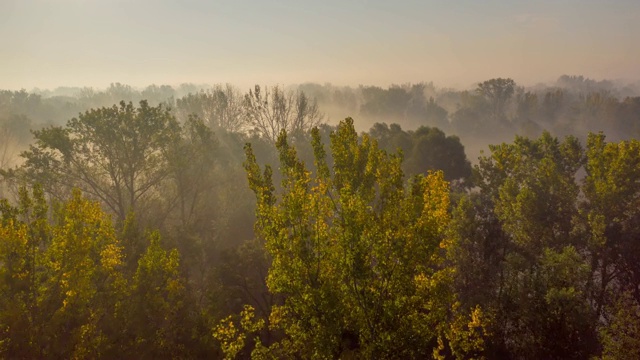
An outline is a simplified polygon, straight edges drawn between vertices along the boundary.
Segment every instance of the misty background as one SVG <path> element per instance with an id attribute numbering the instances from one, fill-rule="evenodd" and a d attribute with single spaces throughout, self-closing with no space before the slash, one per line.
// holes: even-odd
<path id="1" fill-rule="evenodd" d="M 616 138 L 632 135 L 627 131 L 578 119 L 574 111 L 592 92 L 620 102 L 637 95 L 640 88 L 640 48 L 634 46 L 636 34 L 640 33 L 640 4 L 636 1 L 541 1 L 537 2 L 461 1 L 454 4 L 436 1 L 347 1 L 303 2 L 289 1 L 173 1 L 9 0 L 0 2 L 0 89 L 5 89 L 0 110 L 3 121 L 17 123 L 15 116 L 24 116 L 28 123 L 22 128 L 61 124 L 85 110 L 124 101 L 148 100 L 153 104 L 164 102 L 186 120 L 184 96 L 231 84 L 239 101 L 256 84 L 302 92 L 316 100 L 324 122 L 334 125 L 346 117 L 353 117 L 358 131 L 368 131 L 376 122 L 397 123 L 405 130 L 432 125 L 461 137 L 472 162 L 486 144 L 510 139 L 514 134 L 531 135 L 545 128 L 561 135 L 568 133 L 607 130 Z M 513 79 L 516 87 L 502 110 L 510 124 L 502 123 L 498 131 L 480 121 L 475 125 L 486 130 L 486 135 L 462 124 L 481 114 L 475 97 L 478 83 L 496 78 Z M 523 107 L 546 107 L 544 97 L 558 89 L 564 92 L 552 125 L 542 123 L 542 113 L 525 115 Z M 23 131 L 17 140 L 5 141 L 5 149 L 29 142 L 28 132 Z M 6 150 L 3 158 L 10 158 L 19 152 Z"/>

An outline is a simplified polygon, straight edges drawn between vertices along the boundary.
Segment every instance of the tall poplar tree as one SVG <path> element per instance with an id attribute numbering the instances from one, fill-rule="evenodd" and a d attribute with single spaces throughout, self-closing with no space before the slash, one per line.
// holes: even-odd
<path id="1" fill-rule="evenodd" d="M 377 143 L 366 135 L 358 137 L 351 119 L 345 119 L 331 135 L 332 166 L 327 163 L 325 150 L 317 128 L 312 132 L 316 172 L 307 170 L 282 132 L 277 143 L 280 156 L 281 193 L 276 192 L 269 165 L 262 171 L 257 164 L 250 144 L 246 148 L 246 167 L 250 185 L 258 198 L 256 230 L 272 260 L 267 279 L 268 289 L 282 300 L 272 308 L 268 319 L 255 319 L 250 307 L 243 311 L 239 328 L 232 318 L 225 319 L 215 333 L 228 357 L 240 354 L 243 347 L 255 342 L 252 357 L 311 358 L 333 358 L 355 356 L 361 358 L 415 358 L 453 354 L 461 357 L 482 349 L 482 312 L 476 308 L 470 317 L 457 313 L 457 302 L 450 286 L 451 269 L 445 266 L 443 253 L 449 245 L 445 232 L 449 219 L 449 190 L 441 172 L 415 177 L 407 184 L 402 173 L 400 156 L 388 154 L 377 147 Z M 267 326 L 279 339 L 267 344 L 259 338 L 247 339 L 247 333 Z"/>

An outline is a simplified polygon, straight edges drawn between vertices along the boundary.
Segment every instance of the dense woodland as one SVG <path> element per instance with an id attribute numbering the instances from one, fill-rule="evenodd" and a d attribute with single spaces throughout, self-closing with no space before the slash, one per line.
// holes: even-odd
<path id="1" fill-rule="evenodd" d="M 245 92 L 231 85 L 134 88 L 116 83 L 105 90 L 62 88 L 51 91 L 0 91 L 0 358 L 284 358 L 631 359 L 640 359 L 640 141 L 640 86 L 562 75 L 555 84 L 525 88 L 506 78 L 489 79 L 468 90 L 440 89 L 429 83 L 351 88 L 330 85 L 256 86 Z"/>

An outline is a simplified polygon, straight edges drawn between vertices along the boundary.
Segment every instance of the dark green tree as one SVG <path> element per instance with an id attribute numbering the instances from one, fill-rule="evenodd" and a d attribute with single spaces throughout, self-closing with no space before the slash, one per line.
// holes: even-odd
<path id="1" fill-rule="evenodd" d="M 576 181 L 577 172 L 583 164 L 584 153 L 577 139 L 570 137 L 561 142 L 546 132 L 536 140 L 519 137 L 511 144 L 491 146 L 491 154 L 481 158 L 476 170 L 476 183 L 481 191 L 470 200 L 460 201 L 454 222 L 458 244 L 454 253 L 461 271 L 457 272 L 460 291 L 474 297 L 494 315 L 491 344 L 493 356 L 523 358 L 584 358 L 596 354 L 598 350 L 596 331 L 597 318 L 591 304 L 591 280 L 590 263 L 586 255 L 588 249 L 583 228 L 579 225 L 581 216 L 578 210 L 579 186 Z M 487 286 L 476 295 L 471 294 L 472 290 Z M 480 270 L 475 274 L 472 266 Z"/>
<path id="2" fill-rule="evenodd" d="M 167 148 L 180 137 L 180 126 L 165 106 L 150 107 L 146 101 L 141 101 L 139 107 L 121 102 L 119 106 L 107 107 L 90 110 L 72 119 L 63 127 L 51 127 L 35 131 L 35 143 L 22 156 L 26 161 L 16 174 L 31 183 L 41 183 L 49 193 L 63 197 L 71 187 L 77 187 L 99 200 L 113 212 L 119 221 L 124 221 L 128 212 L 136 212 L 143 209 L 146 202 L 157 195 L 156 191 L 169 174 L 166 155 Z"/>
<path id="3" fill-rule="evenodd" d="M 493 78 L 495 79 L 488 80 L 478 84 L 476 92 L 484 98 L 488 102 L 492 117 L 496 119 L 501 119 L 506 116 L 505 111 L 506 106 L 513 95 L 515 91 L 515 81 L 509 78 L 506 79 L 502 78 Z"/>
<path id="4" fill-rule="evenodd" d="M 406 160 L 403 164 L 403 169 L 408 175 L 426 174 L 430 171 L 440 170 L 444 172 L 445 179 L 449 181 L 463 179 L 468 179 L 471 175 L 471 165 L 467 159 L 463 146 L 457 136 L 448 136 L 440 129 L 421 126 L 415 131 L 405 131 L 397 124 L 376 123 L 369 131 L 369 135 L 378 141 L 380 148 L 389 152 L 401 151 Z"/>

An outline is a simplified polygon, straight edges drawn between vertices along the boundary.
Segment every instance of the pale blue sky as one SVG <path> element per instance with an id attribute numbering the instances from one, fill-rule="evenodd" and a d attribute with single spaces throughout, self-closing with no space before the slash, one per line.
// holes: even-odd
<path id="1" fill-rule="evenodd" d="M 54 88 L 58 86 L 83 86 L 106 87 L 113 81 L 133 85 L 230 82 L 244 87 L 254 83 L 269 84 L 290 84 L 310 81 L 340 85 L 375 84 L 385 86 L 394 83 L 433 81 L 440 86 L 467 87 L 475 82 L 495 77 L 511 77 L 522 84 L 553 81 L 562 74 L 582 75 L 596 79 L 640 79 L 640 1 L 561 1 L 383 1 L 365 0 L 343 1 L 304 1 L 88 0 L 0 0 L 0 88 Z"/>

